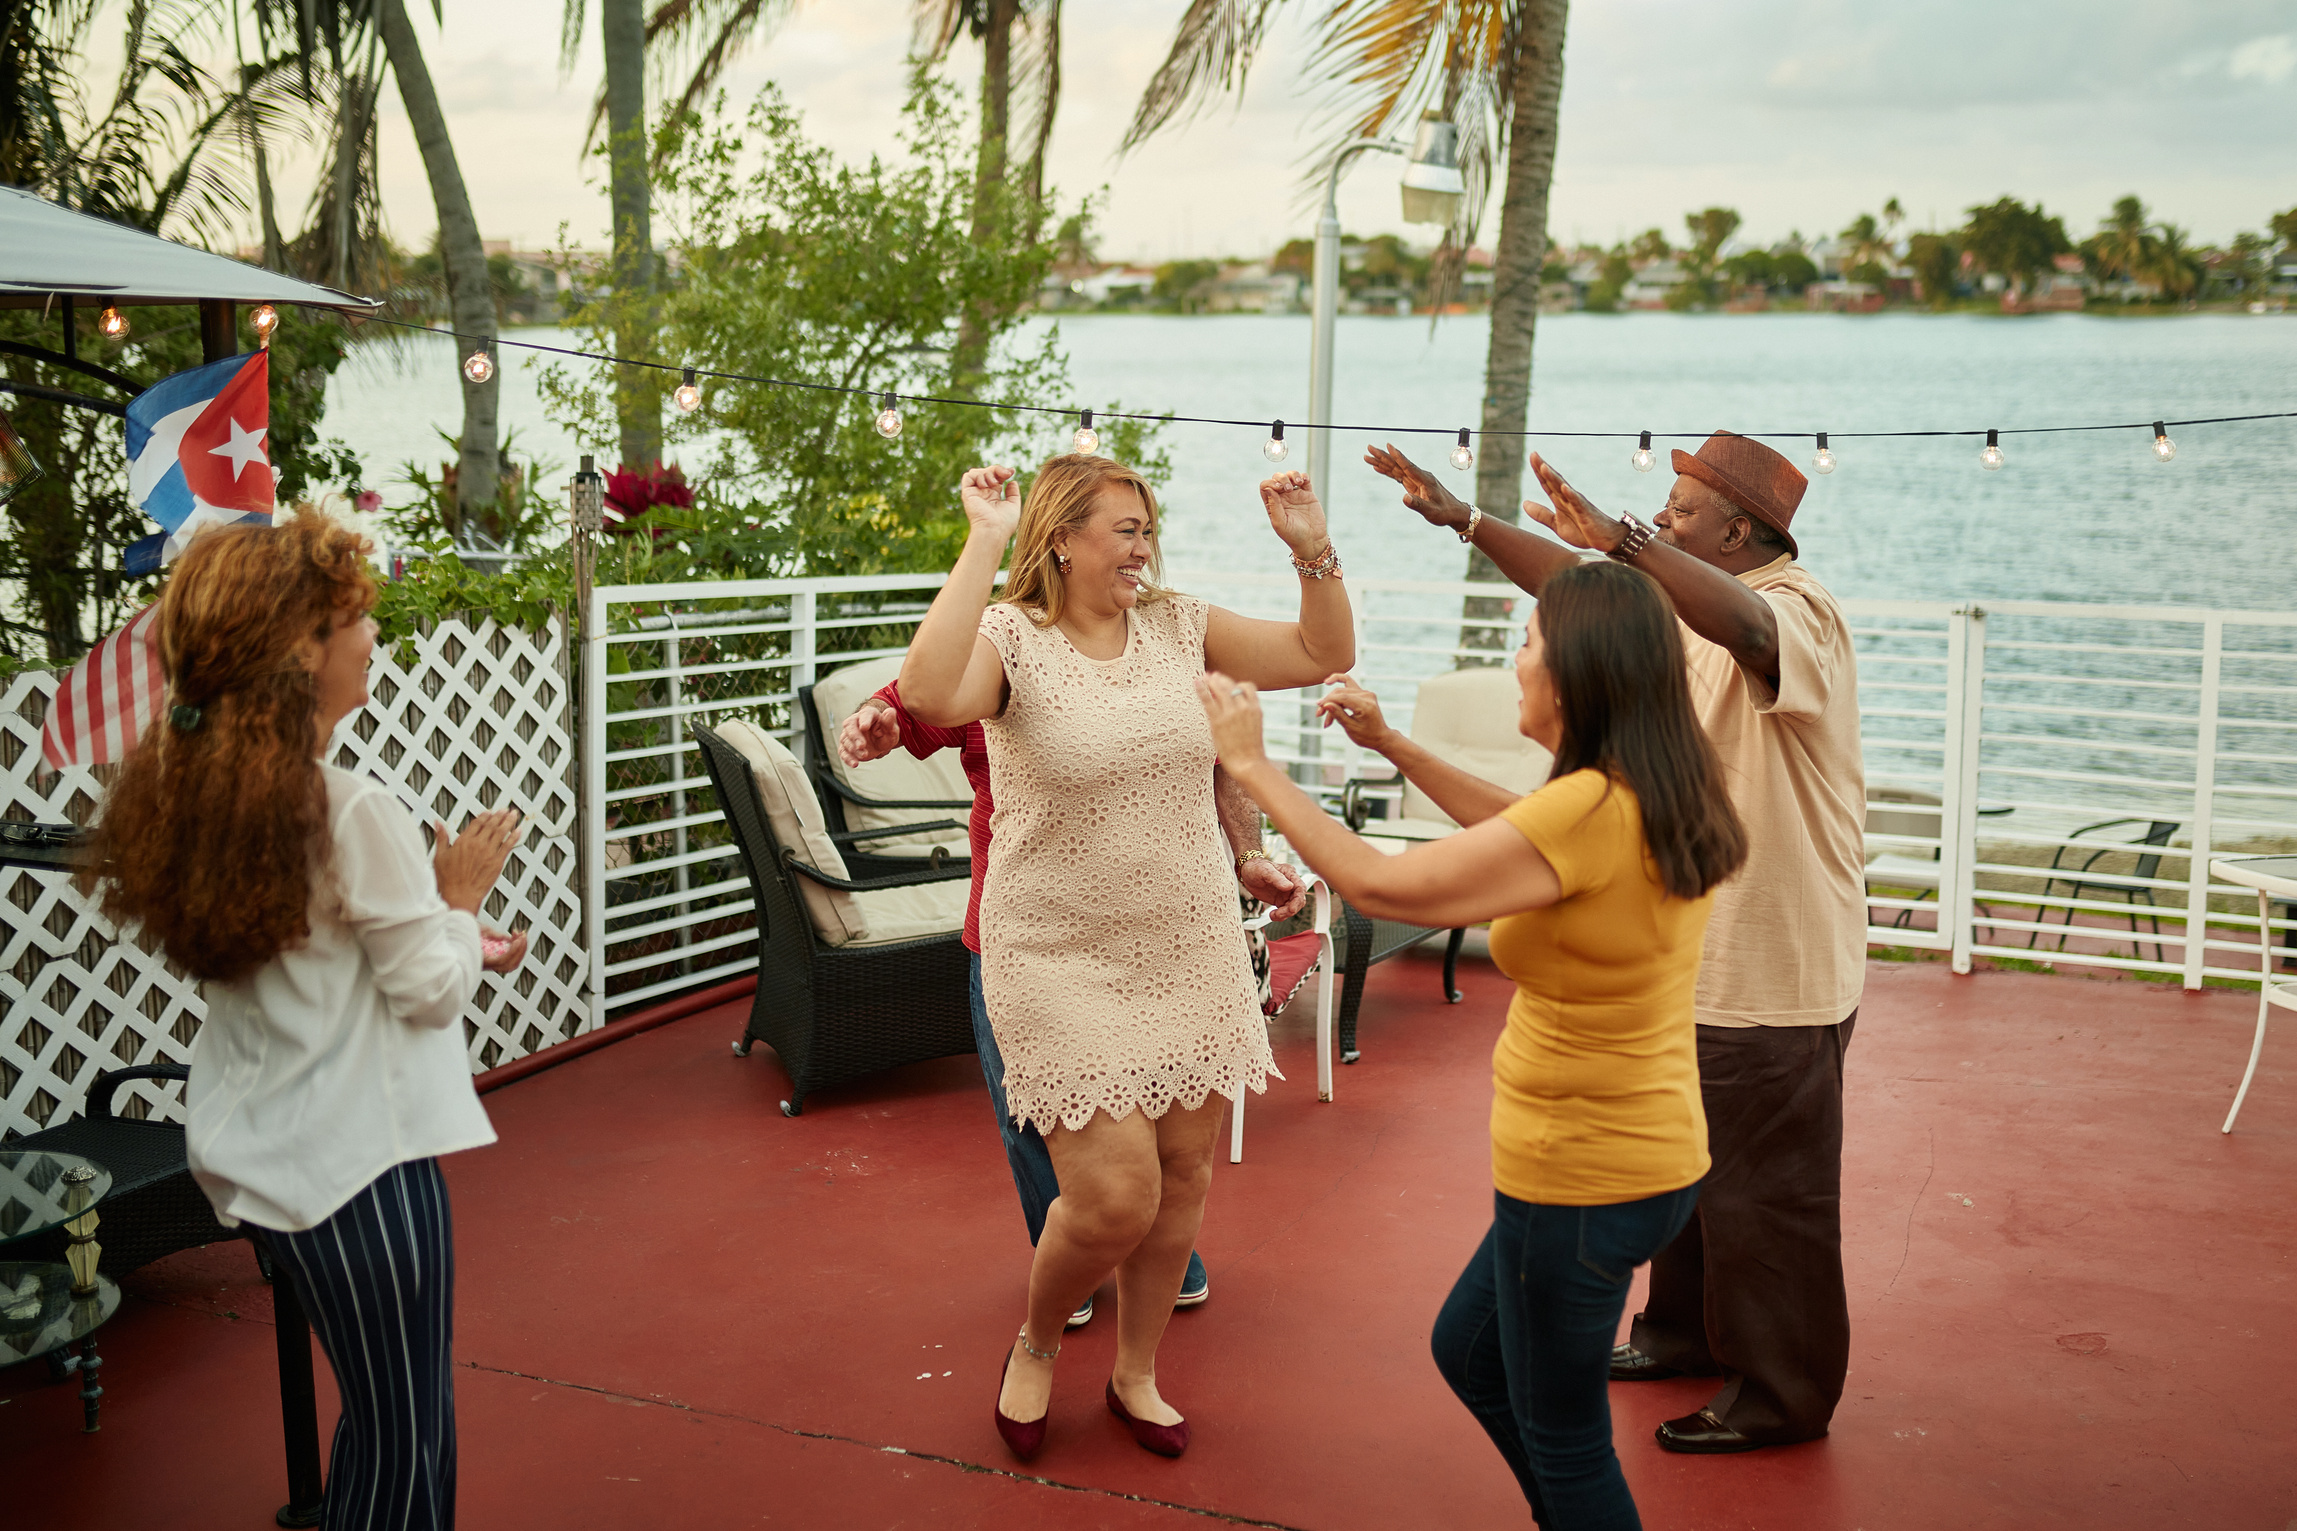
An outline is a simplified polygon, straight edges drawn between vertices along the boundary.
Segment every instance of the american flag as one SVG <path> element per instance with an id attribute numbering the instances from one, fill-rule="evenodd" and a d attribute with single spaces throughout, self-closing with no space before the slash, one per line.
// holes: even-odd
<path id="1" fill-rule="evenodd" d="M 119 631 L 102 640 L 65 675 L 49 708 L 42 732 L 42 755 L 51 769 L 124 760 L 146 727 L 165 710 L 166 686 L 156 646 L 156 605 L 144 608 Z"/>

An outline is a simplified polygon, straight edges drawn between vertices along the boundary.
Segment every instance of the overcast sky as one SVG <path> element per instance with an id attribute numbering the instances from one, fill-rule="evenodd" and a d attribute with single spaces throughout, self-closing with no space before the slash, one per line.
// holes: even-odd
<path id="1" fill-rule="evenodd" d="M 2080 238 L 2120 195 L 2135 191 L 2162 217 L 2217 243 L 2297 202 L 2297 5 L 2285 0 L 1899 0 L 1581 0 L 1571 19 L 1550 229 L 1559 239 L 1610 242 L 1656 224 L 1680 242 L 1684 211 L 1716 203 L 1740 209 L 1751 240 L 1830 232 L 1895 194 L 1917 226 L 1958 224 L 1966 206 L 2007 194 L 2039 199 Z M 1221 105 L 1120 161 L 1114 152 L 1141 89 L 1163 55 L 1182 0 L 1067 0 L 1063 92 L 1051 173 L 1065 201 L 1107 187 L 1103 253 L 1155 261 L 1190 255 L 1260 255 L 1313 229 L 1299 186 L 1301 162 L 1330 128 L 1325 97 L 1302 73 L 1310 49 L 1305 24 L 1326 0 L 1292 0 L 1240 103 Z M 484 235 L 539 248 L 566 222 L 577 240 L 603 240 L 604 191 L 588 182 L 577 149 L 598 76 L 595 18 L 579 69 L 560 76 L 558 0 L 447 4 L 443 34 L 416 10 Z M 791 21 L 743 56 L 727 81 L 737 99 L 777 82 L 819 138 L 848 156 L 891 148 L 902 84 L 911 0 L 798 0 Z M 426 244 L 437 222 L 413 141 L 388 88 L 382 161 L 389 222 L 402 244 Z M 1398 219 L 1397 162 L 1364 159 L 1345 184 L 1341 216 L 1350 233 L 1408 232 Z M 970 91 L 977 58 L 953 64 Z M 1496 238 L 1496 198 L 1481 235 Z"/>

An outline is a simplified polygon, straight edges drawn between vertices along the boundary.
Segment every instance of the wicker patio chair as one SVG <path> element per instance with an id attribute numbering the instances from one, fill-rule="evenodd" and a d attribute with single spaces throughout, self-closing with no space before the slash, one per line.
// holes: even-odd
<path id="1" fill-rule="evenodd" d="M 830 833 L 805 771 L 785 747 L 750 723 L 738 721 L 693 731 L 752 884 L 759 934 L 758 981 L 750 1019 L 733 1052 L 742 1057 L 761 1039 L 777 1052 L 793 1084 L 782 1113 L 799 1116 L 807 1094 L 904 1064 L 975 1051 L 962 929 L 969 863 L 955 862 L 881 877 L 849 878 L 842 845 L 901 830 Z"/>
<path id="2" fill-rule="evenodd" d="M 972 807 L 971 789 L 952 750 L 920 760 L 903 748 L 856 768 L 846 768 L 834 749 L 838 727 L 872 694 L 899 676 L 901 655 L 848 664 L 798 692 L 807 740 L 807 768 L 830 831 L 840 833 L 906 826 L 913 832 L 869 840 L 866 849 L 847 848 L 848 868 L 857 876 L 877 876 L 915 869 L 916 861 L 966 861 L 971 848 L 963 820 Z"/>
<path id="3" fill-rule="evenodd" d="M 1432 677 L 1421 683 L 1414 707 L 1410 738 L 1449 764 L 1526 795 L 1546 779 L 1553 758 L 1517 729 L 1521 690 L 1511 667 L 1475 666 Z M 1398 772 L 1385 777 L 1352 779 L 1342 787 L 1342 816 L 1352 829 L 1390 853 L 1456 832 L 1460 826 Z M 1343 979 L 1340 1007 L 1341 1061 L 1357 1062 L 1356 1025 L 1367 968 L 1429 940 L 1438 930 L 1371 918 L 1342 901 L 1338 921 Z M 1466 933 L 1464 928 L 1449 931 L 1441 977 L 1447 1003 L 1460 1003 L 1456 966 Z M 1375 819 L 1369 789 L 1402 787 L 1392 815 Z"/>

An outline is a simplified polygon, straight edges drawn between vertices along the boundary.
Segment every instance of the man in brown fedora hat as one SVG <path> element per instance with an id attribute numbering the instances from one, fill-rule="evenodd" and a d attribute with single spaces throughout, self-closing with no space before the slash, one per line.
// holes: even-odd
<path id="1" fill-rule="evenodd" d="M 1563 541 L 1551 541 L 1466 505 L 1392 448 L 1370 450 L 1367 463 L 1405 488 L 1404 504 L 1482 550 L 1517 586 L 1536 596 L 1548 577 L 1593 550 L 1636 565 L 1665 587 L 1683 623 L 1694 704 L 1721 757 L 1751 843 L 1748 863 L 1716 892 L 1697 989 L 1698 1052 L 1712 1168 L 1702 1184 L 1697 1217 L 1653 1261 L 1649 1303 L 1611 1363 L 1615 1381 L 1721 1373 L 1724 1385 L 1704 1409 L 1659 1426 L 1658 1443 L 1672 1451 L 1723 1454 L 1825 1435 L 1847 1373 L 1848 1319 L 1839 1243 L 1843 1062 L 1862 994 L 1867 928 L 1863 862 L 1864 786 L 1853 640 L 1838 603 L 1799 563 L 1791 525 L 1807 481 L 1781 454 L 1727 431 L 1671 458 L 1677 476 L 1654 526 L 1601 512 L 1534 453 L 1529 460 L 1553 507 L 1525 501 L 1524 510 Z"/>

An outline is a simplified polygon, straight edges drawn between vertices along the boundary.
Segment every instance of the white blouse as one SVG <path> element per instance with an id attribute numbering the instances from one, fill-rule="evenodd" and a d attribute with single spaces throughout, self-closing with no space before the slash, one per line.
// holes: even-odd
<path id="1" fill-rule="evenodd" d="M 309 938 L 238 981 L 205 985 L 209 1014 L 194 1046 L 187 1092 L 189 1165 L 226 1226 L 244 1220 L 278 1231 L 304 1231 L 324 1221 L 381 1174 L 400 1163 L 492 1143 L 496 1136 L 475 1091 L 460 1017 L 479 986 L 482 954 L 477 920 L 442 901 L 414 818 L 381 784 L 323 764 L 334 852 L 332 872 L 314 879 Z"/>

